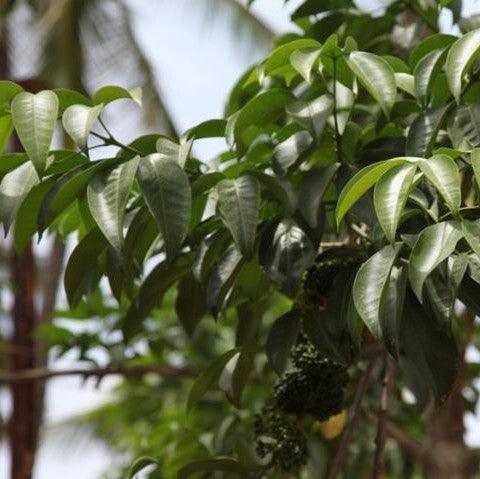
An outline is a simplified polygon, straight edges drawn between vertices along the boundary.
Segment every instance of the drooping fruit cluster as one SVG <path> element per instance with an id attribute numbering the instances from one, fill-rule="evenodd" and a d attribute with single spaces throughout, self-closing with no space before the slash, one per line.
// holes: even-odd
<path id="1" fill-rule="evenodd" d="M 270 464 L 271 467 L 278 467 L 285 472 L 291 472 L 296 471 L 307 462 L 308 454 L 306 437 L 297 425 L 295 419 L 287 416 L 279 411 L 272 405 L 268 405 L 263 408 L 261 414 L 255 415 L 255 423 L 256 449 L 259 457 L 264 458 L 271 455 Z"/>
<path id="2" fill-rule="evenodd" d="M 342 365 L 323 357 L 309 341 L 306 337 L 301 336 L 292 354 L 294 368 L 283 376 L 281 380 L 275 387 L 275 392 L 274 396 L 276 404 L 279 410 L 287 414 L 293 414 L 298 416 L 309 415 L 318 420 L 323 421 L 336 414 L 342 410 L 344 402 L 344 392 L 348 379 L 346 368 Z"/>
<path id="3" fill-rule="evenodd" d="M 317 256 L 315 260 L 315 264 L 308 269 L 305 276 L 303 284 L 304 304 L 308 307 L 318 307 L 324 303 L 325 299 L 331 291 L 337 276 L 341 273 L 359 264 L 362 259 L 362 255 L 358 251 L 341 248 L 343 249 L 331 249 L 324 252 Z"/>

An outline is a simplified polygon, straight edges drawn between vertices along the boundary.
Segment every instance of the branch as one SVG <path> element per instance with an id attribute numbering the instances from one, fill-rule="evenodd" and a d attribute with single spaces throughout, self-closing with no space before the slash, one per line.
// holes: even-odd
<path id="1" fill-rule="evenodd" d="M 352 409 L 353 411 L 351 419 L 346 428 L 332 466 L 327 479 L 336 479 L 342 469 L 348 454 L 348 450 L 355 427 L 360 417 L 361 411 L 361 402 L 368 388 L 372 374 L 378 359 L 378 355 L 375 354 L 370 360 L 364 373 L 359 382 L 355 395 Z"/>
<path id="2" fill-rule="evenodd" d="M 393 374 L 394 374 L 395 365 L 392 358 L 387 354 L 385 354 L 385 370 L 382 382 L 380 401 L 380 405 L 378 415 L 378 420 L 377 433 L 375 441 L 376 445 L 372 473 L 372 479 L 379 479 L 382 475 L 384 466 L 383 459 L 383 453 L 387 437 L 388 406 L 389 400 L 389 396 L 391 391 Z"/>
<path id="3" fill-rule="evenodd" d="M 154 373 L 166 378 L 189 378 L 196 377 L 198 372 L 189 368 L 178 368 L 167 366 L 108 366 L 101 368 L 95 368 L 87 369 L 83 368 L 65 369 L 59 370 L 44 368 L 39 368 L 27 369 L 15 372 L 0 371 L 0 383 L 9 383 L 9 384 L 34 381 L 43 381 L 57 377 L 68 376 L 81 376 L 85 379 L 92 377 L 102 378 L 108 375 L 121 375 L 131 377 L 139 377 L 149 373 Z"/>

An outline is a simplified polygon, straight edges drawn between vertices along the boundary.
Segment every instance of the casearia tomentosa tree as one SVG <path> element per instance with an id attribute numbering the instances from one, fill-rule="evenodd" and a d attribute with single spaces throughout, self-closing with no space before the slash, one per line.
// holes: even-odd
<path id="1" fill-rule="evenodd" d="M 143 136 L 126 145 L 113 136 L 100 117 L 110 102 L 126 98 L 140 103 L 140 92 L 112 86 L 101 88 L 91 98 L 67 89 L 29 93 L 13 82 L 0 82 L 2 138 L 6 143 L 14 128 L 26 152 L 4 154 L 0 159 L 0 218 L 20 253 L 31 236 L 53 230 L 66 237 L 75 231 L 80 239 L 65 267 L 65 289 L 72 309 L 98 295 L 100 279 L 105 276 L 118 305 L 108 310 L 114 318 L 104 327 L 121 333 L 122 341 L 112 344 L 112 363 L 128 363 L 137 343 L 150 339 L 149 319 L 165 295 L 177 289 L 177 314 L 186 331 L 191 333 L 205 314 L 228 318 L 229 311 L 236 310 L 235 344 L 199 375 L 191 388 L 187 408 L 195 408 L 218 379 L 230 403 L 246 411 L 255 403 L 242 391 L 257 388 L 264 378 L 276 386 L 261 396 L 264 407 L 255 422 L 256 452 L 241 442 L 224 455 L 194 460 L 179 470 L 179 477 L 212 470 L 244 476 L 322 474 L 306 464 L 311 449 L 308 438 L 312 424 L 332 418 L 346 406 L 353 410 L 337 451 L 325 460 L 333 479 L 344 467 L 346 478 L 355 476 L 346 454 L 372 376 L 378 373 L 378 356 L 385 352 L 380 407 L 372 420 L 378 427 L 372 477 L 381 477 L 383 449 L 388 434 L 423 465 L 425 477 L 446 477 L 453 469 L 468 478 L 478 469 L 478 455 L 463 446 L 448 470 L 432 444 L 419 445 L 397 429 L 388 416 L 389 400 L 404 414 L 401 388 L 409 387 L 420 408 L 444 408 L 450 393 L 458 404 L 468 373 L 463 352 L 478 336 L 473 319 L 480 310 L 480 230 L 478 200 L 480 177 L 480 109 L 476 60 L 480 51 L 480 30 L 473 30 L 460 37 L 438 33 L 423 37 L 410 52 L 402 50 L 392 41 L 393 16 L 405 10 L 404 2 L 394 2 L 386 16 L 375 20 L 333 9 L 352 7 L 348 1 L 329 6 L 332 11 L 315 22 L 309 16 L 329 9 L 307 1 L 295 14 L 306 35 L 282 36 L 268 57 L 241 77 L 229 98 L 225 119 L 209 120 L 189 130 L 176 142 L 160 135 Z M 225 137 L 227 150 L 214 161 L 203 163 L 191 153 L 195 140 Z M 262 319 L 272 297 L 279 292 L 290 300 L 291 309 L 270 325 L 267 337 Z M 50 151 L 52 138 L 58 119 L 78 147 L 78 151 Z M 412 9 L 432 26 L 439 11 L 412 1 Z M 114 145 L 119 153 L 113 158 L 90 160 L 90 151 Z M 148 464 L 158 464 L 158 477 L 163 477 L 161 451 L 158 459 L 139 459 L 131 474 Z M 439 427 L 445 419 L 439 412 L 431 427 Z M 393 380 L 394 361 L 400 371 Z M 269 364 L 260 362 L 265 350 Z"/>

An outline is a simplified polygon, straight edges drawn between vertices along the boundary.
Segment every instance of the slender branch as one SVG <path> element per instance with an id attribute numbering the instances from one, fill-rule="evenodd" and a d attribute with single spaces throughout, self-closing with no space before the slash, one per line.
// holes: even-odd
<path id="1" fill-rule="evenodd" d="M 337 103 L 337 60 L 335 57 L 333 60 L 333 98 L 334 102 L 333 109 L 334 120 L 335 130 L 335 140 L 336 144 L 337 156 L 339 163 L 343 163 L 342 139 L 339 130 L 338 118 Z"/>
<path id="2" fill-rule="evenodd" d="M 380 401 L 380 405 L 378 415 L 377 435 L 375 441 L 376 445 L 372 473 L 372 479 L 379 479 L 382 475 L 384 467 L 383 455 L 384 449 L 386 443 L 387 435 L 388 407 L 395 365 L 392 358 L 386 352 L 385 357 L 385 370 L 382 382 Z"/>
<path id="3" fill-rule="evenodd" d="M 57 377 L 68 376 L 81 376 L 86 379 L 90 377 L 94 377 L 101 378 L 108 375 L 120 375 L 134 377 L 138 377 L 148 373 L 154 373 L 166 378 L 187 378 L 196 377 L 198 372 L 189 368 L 179 368 L 168 366 L 126 366 L 118 365 L 87 369 L 83 368 L 63 369 L 56 369 L 40 368 L 26 369 L 16 372 L 0 371 L 0 383 L 17 383 L 46 380 Z"/>
<path id="4" fill-rule="evenodd" d="M 359 382 L 355 395 L 352 409 L 353 413 L 343 435 L 332 466 L 328 475 L 328 479 L 336 479 L 340 473 L 346 460 L 350 443 L 352 439 L 353 433 L 361 414 L 361 403 L 370 383 L 370 380 L 378 359 L 378 355 L 375 354 L 370 360 L 364 373 Z"/>
<path id="5" fill-rule="evenodd" d="M 102 135 L 92 131 L 91 134 L 97 138 L 102 140 L 103 142 L 104 140 L 105 145 L 110 145 L 119 147 L 136 155 L 141 155 L 141 153 L 137 150 L 131 147 L 120 142 L 113 137 L 106 137 Z"/>

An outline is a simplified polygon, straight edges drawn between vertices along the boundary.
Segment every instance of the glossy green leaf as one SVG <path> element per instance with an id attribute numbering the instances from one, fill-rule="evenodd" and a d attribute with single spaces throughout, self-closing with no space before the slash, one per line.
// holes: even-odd
<path id="1" fill-rule="evenodd" d="M 58 97 L 51 91 L 45 90 L 34 95 L 27 92 L 23 92 L 17 95 L 12 101 L 11 108 L 13 123 L 23 147 L 36 168 L 38 174 L 41 176 L 45 170 L 50 147 L 58 114 L 59 104 Z"/>
<path id="2" fill-rule="evenodd" d="M 116 86 L 104 86 L 95 92 L 93 96 L 94 105 L 98 105 L 102 104 L 106 105 L 114 101 L 121 99 L 130 99 L 134 101 L 141 106 L 142 102 L 142 92 L 141 88 L 136 88 L 129 90 L 122 87 Z"/>
<path id="3" fill-rule="evenodd" d="M 404 210 L 417 168 L 417 164 L 408 164 L 395 167 L 384 174 L 378 181 L 375 186 L 374 195 L 374 203 L 377 216 L 380 224 L 388 241 L 392 243 L 395 242 L 396 233 L 399 222 Z"/>
<path id="4" fill-rule="evenodd" d="M 192 208 L 192 195 L 189 180 L 182 168 L 174 161 L 162 158 L 157 153 L 141 159 L 137 173 L 141 189 L 145 196 L 146 202 L 160 229 L 165 245 L 167 256 L 171 259 L 177 255 L 187 234 Z"/>
<path id="5" fill-rule="evenodd" d="M 164 296 L 169 289 L 181 278 L 190 272 L 192 266 L 190 257 L 181 255 L 176 258 L 172 261 L 162 261 L 156 265 L 144 280 L 122 321 L 122 330 L 124 337 L 124 342 L 127 343 L 137 334 L 142 331 L 142 326 L 143 322 L 154 308 L 160 306 Z"/>
<path id="6" fill-rule="evenodd" d="M 124 242 L 123 231 L 123 223 L 127 202 L 140 159 L 138 156 L 131 160 L 107 170 L 104 170 L 94 175 L 87 188 L 87 197 L 89 209 L 99 228 L 113 247 L 119 251 L 121 250 Z"/>
<path id="7" fill-rule="evenodd" d="M 475 179 L 478 187 L 480 188 L 480 149 L 475 148 L 471 152 L 471 162 L 474 173 Z"/>
<path id="8" fill-rule="evenodd" d="M 422 295 L 424 282 L 430 274 L 438 265 L 452 254 L 458 242 L 463 235 L 459 223 L 450 221 L 438 223 L 427 227 L 420 234 L 411 252 L 409 263 L 409 279 L 413 290 L 420 302 L 422 302 Z"/>
<path id="9" fill-rule="evenodd" d="M 217 184 L 218 202 L 217 206 L 220 217 L 230 231 L 235 242 L 242 255 L 247 259 L 251 258 L 253 254 L 256 231 L 258 221 L 260 204 L 260 186 L 257 180 L 251 176 L 244 176 L 234 180 L 223 180 Z"/>
<path id="10" fill-rule="evenodd" d="M 62 88 L 57 88 L 53 90 L 57 96 L 59 100 L 59 110 L 62 112 L 72 105 L 81 105 L 92 106 L 92 101 L 84 95 L 74 90 Z"/>
<path id="11" fill-rule="evenodd" d="M 11 115 L 7 115 L 0 117 L 0 153 L 2 153 L 10 140 L 13 132 L 13 123 Z"/>
<path id="12" fill-rule="evenodd" d="M 448 127 L 448 132 L 453 144 L 453 147 L 462 150 L 469 150 L 480 145 L 480 103 L 471 103 L 456 107 L 450 119 Z"/>
<path id="13" fill-rule="evenodd" d="M 415 87 L 415 83 L 413 75 L 407 73 L 401 72 L 394 73 L 395 80 L 397 87 L 415 98 L 417 93 Z"/>
<path id="14" fill-rule="evenodd" d="M 370 331 L 377 338 L 382 338 L 382 319 L 384 308 L 384 304 L 389 282 L 390 274 L 401 247 L 401 242 L 394 245 L 387 245 L 362 264 L 356 276 L 353 287 L 353 297 L 356 309 Z"/>
<path id="15" fill-rule="evenodd" d="M 463 219 L 462 222 L 462 231 L 465 238 L 467 242 L 470 247 L 474 252 L 480 259 L 480 224 L 479 220 L 475 221 L 470 221 Z"/>
<path id="16" fill-rule="evenodd" d="M 0 218 L 6 234 L 15 218 L 17 212 L 24 199 L 31 189 L 39 182 L 39 178 L 35 168 L 31 162 L 27 162 L 16 168 L 4 176 L 0 184 Z"/>
<path id="17" fill-rule="evenodd" d="M 437 138 L 438 133 L 443 124 L 449 109 L 443 105 L 437 107 L 422 111 L 414 120 L 411 125 L 409 130 L 405 147 L 405 153 L 410 156 L 425 157 L 429 156 Z"/>
<path id="18" fill-rule="evenodd" d="M 137 475 L 139 473 L 146 468 L 153 465 L 158 465 L 158 461 L 152 457 L 144 456 L 136 459 L 131 466 L 128 472 L 127 479 L 134 479 Z"/>
<path id="19" fill-rule="evenodd" d="M 446 155 L 435 155 L 427 160 L 422 160 L 418 163 L 421 170 L 443 197 L 449 209 L 454 213 L 458 213 L 461 203 L 461 192 L 459 170 L 454 160 L 450 157 Z"/>
<path id="20" fill-rule="evenodd" d="M 225 366 L 233 357 L 239 353 L 241 348 L 235 348 L 228 351 L 211 363 L 196 379 L 189 393 L 187 401 L 187 410 L 191 410 L 195 405 L 207 392 L 219 378 Z"/>
<path id="21" fill-rule="evenodd" d="M 388 116 L 395 102 L 397 88 L 394 73 L 389 64 L 383 59 L 371 53 L 365 52 L 352 52 L 347 60 L 349 66 L 365 88 L 370 94 L 380 105 L 386 116 Z"/>
<path id="22" fill-rule="evenodd" d="M 412 68 L 415 69 L 420 60 L 433 51 L 439 49 L 445 49 L 454 43 L 459 37 L 449 34 L 439 33 L 427 37 L 421 40 L 415 47 L 410 55 L 409 62 Z"/>
<path id="23" fill-rule="evenodd" d="M 285 175 L 291 167 L 295 165 L 303 153 L 307 151 L 313 141 L 311 134 L 306 131 L 302 131 L 295 133 L 285 140 L 277 145 L 274 149 L 273 155 L 274 155 L 273 161 L 275 170 L 279 175 Z"/>
<path id="24" fill-rule="evenodd" d="M 264 65 L 264 75 L 275 75 L 276 71 L 277 71 L 289 63 L 290 57 L 293 52 L 305 48 L 320 48 L 321 44 L 314 39 L 304 38 L 305 39 L 300 39 L 289 42 L 278 47 L 271 52 Z"/>
<path id="25" fill-rule="evenodd" d="M 317 48 L 306 48 L 294 51 L 290 56 L 290 62 L 293 67 L 297 70 L 307 83 L 311 82 L 312 75 L 312 71 L 315 64 L 320 55 L 321 50 Z"/>
<path id="26" fill-rule="evenodd" d="M 411 162 L 416 162 L 419 158 L 411 157 L 399 157 L 373 164 L 366 167 L 361 170 L 352 178 L 348 182 L 342 190 L 339 196 L 336 208 L 336 220 L 338 226 L 344 216 L 357 201 L 388 171 L 398 166 Z"/>
<path id="27" fill-rule="evenodd" d="M 66 265 L 64 280 L 64 286 L 68 301 L 71 307 L 76 305 L 87 291 L 90 279 L 96 276 L 96 268 L 97 258 L 107 246 L 107 243 L 98 229 L 94 228 L 79 242 L 71 254 Z"/>
<path id="28" fill-rule="evenodd" d="M 247 139 L 244 132 L 249 128 L 256 125 L 263 125 L 273 121 L 281 115 L 287 105 L 296 98 L 288 91 L 279 89 L 271 89 L 260 94 L 249 101 L 240 111 L 236 113 L 231 122 L 231 129 L 239 152 L 243 153 L 247 146 Z M 227 123 L 227 134 L 229 128 Z"/>
<path id="29" fill-rule="evenodd" d="M 331 95 L 325 94 L 310 102 L 298 101 L 289 105 L 287 109 L 288 114 L 303 127 L 307 129 L 318 142 L 322 136 L 327 120 L 333 111 L 334 103 Z"/>
<path id="30" fill-rule="evenodd" d="M 441 49 L 438 49 L 431 52 L 421 59 L 415 68 L 414 73 L 414 85 L 416 93 L 421 102 L 426 106 L 428 99 L 432 86 L 432 84 L 436 76 L 439 72 L 443 64 L 445 50 Z"/>
<path id="31" fill-rule="evenodd" d="M 458 104 L 462 91 L 462 79 L 465 72 L 473 62 L 480 51 L 480 29 L 477 29 L 466 34 L 455 42 L 450 48 L 448 52 L 445 67 L 446 75 L 450 90 Z"/>
<path id="32" fill-rule="evenodd" d="M 43 199 L 38 218 L 38 226 L 40 235 L 49 226 L 56 217 L 68 207 L 71 203 L 79 198 L 85 191 L 90 180 L 96 173 L 113 165 L 118 163 L 118 158 L 110 158 L 112 159 L 103 160 L 81 164 L 70 170 L 58 179 Z"/>
<path id="33" fill-rule="evenodd" d="M 272 326 L 269 332 L 266 344 L 266 354 L 272 369 L 279 375 L 283 374 L 287 366 L 291 350 L 295 343 L 300 332 L 301 324 L 301 313 L 295 309 L 286 313 L 276 320 Z"/>
<path id="34" fill-rule="evenodd" d="M 11 101 L 15 96 L 22 92 L 23 92 L 23 88 L 18 84 L 8 80 L 0 80 L 0 104 Z"/>
<path id="35" fill-rule="evenodd" d="M 62 119 L 63 126 L 65 130 L 75 143 L 82 149 L 86 147 L 90 133 L 103 108 L 103 103 L 94 107 L 90 107 L 83 105 L 73 105 L 67 108 L 63 114 Z"/>

